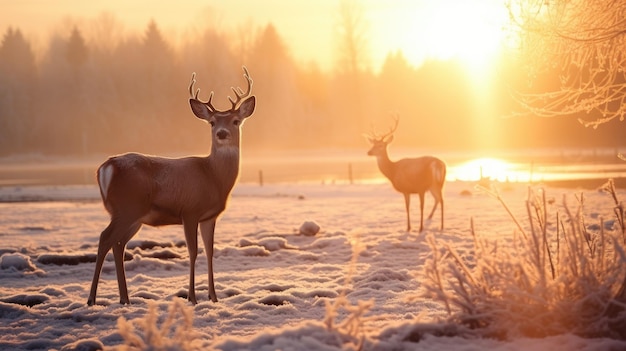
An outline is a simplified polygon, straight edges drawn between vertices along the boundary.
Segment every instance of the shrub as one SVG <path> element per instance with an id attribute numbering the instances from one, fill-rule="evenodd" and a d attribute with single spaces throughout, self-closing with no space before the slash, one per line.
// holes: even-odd
<path id="1" fill-rule="evenodd" d="M 528 223 L 525 227 L 514 217 L 496 190 L 482 189 L 500 201 L 516 225 L 515 236 L 509 240 L 489 240 L 476 233 L 472 219 L 471 232 L 473 239 L 473 258 L 463 258 L 451 244 L 437 242 L 432 236 L 428 238 L 432 251 L 432 256 L 425 265 L 425 295 L 444 304 L 451 322 L 479 330 L 481 335 L 506 339 L 519 336 L 538 337 L 567 333 L 571 333 L 585 337 L 602 337 L 625 338 L 626 317 L 624 311 L 626 304 L 624 234 L 623 207 L 617 197 L 613 182 L 609 181 L 602 189 L 612 195 L 618 229 L 606 230 L 601 218 L 599 226 L 587 226 L 584 214 L 584 197 L 580 194 L 576 211 L 571 211 L 564 198 L 562 206 L 555 214 L 550 214 L 544 191 L 530 188 L 526 206 Z"/>
<path id="2" fill-rule="evenodd" d="M 166 351 L 170 350 L 183 351 L 199 350 L 197 346 L 194 342 L 197 336 L 193 328 L 193 308 L 186 305 L 186 301 L 176 298 L 172 300 L 165 319 L 159 327 L 158 322 L 159 315 L 156 303 L 149 303 L 148 313 L 144 317 L 129 321 L 122 317 L 118 318 L 118 330 L 124 340 L 124 344 L 113 349 L 121 351 L 128 350 L 143 350 Z"/>

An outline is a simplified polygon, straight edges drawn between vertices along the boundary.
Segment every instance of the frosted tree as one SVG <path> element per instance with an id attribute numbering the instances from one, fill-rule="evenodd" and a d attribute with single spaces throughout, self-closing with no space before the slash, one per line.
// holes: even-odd
<path id="1" fill-rule="evenodd" d="M 516 97 L 525 109 L 526 113 L 547 117 L 566 115 L 575 116 L 586 126 L 596 127 L 601 124 L 616 119 L 623 121 L 626 113 L 626 19 L 626 2 L 609 0 L 599 1 L 569 0 L 509 0 L 508 4 L 510 12 L 512 27 L 515 37 L 519 36 L 518 46 L 522 66 L 528 75 L 528 84 L 525 89 L 516 93 Z"/>
<path id="2" fill-rule="evenodd" d="M 77 70 L 86 63 L 89 53 L 84 39 L 81 33 L 77 27 L 74 27 L 70 36 L 67 43 L 66 58 L 71 67 Z"/>
<path id="3" fill-rule="evenodd" d="M 301 100 L 295 80 L 295 66 L 284 41 L 274 25 L 270 23 L 262 28 L 255 39 L 250 52 L 253 59 L 248 63 L 249 67 L 256 75 L 257 94 L 259 101 L 263 101 L 271 115 L 282 116 L 292 116 L 288 118 L 275 118 L 268 116 L 249 121 L 256 131 L 255 135 L 250 136 L 250 141 L 267 140 L 269 135 L 283 142 L 289 143 L 294 141 L 293 136 L 305 133 L 306 129 L 298 131 L 302 116 L 301 105 Z M 302 139 L 297 139 L 296 144 L 301 143 Z"/>
<path id="4" fill-rule="evenodd" d="M 29 43 L 24 37 L 19 29 L 9 28 L 2 39 L 0 46 L 0 152 L 19 151 L 27 144 L 33 131 L 34 124 L 33 119 L 33 104 L 37 88 L 37 71 L 33 52 Z"/>
<path id="5" fill-rule="evenodd" d="M 102 53 L 112 53 L 119 43 L 122 37 L 124 25 L 112 12 L 102 12 L 90 23 L 88 39 L 93 49 Z"/>
<path id="6" fill-rule="evenodd" d="M 355 0 L 340 0 L 338 6 L 335 30 L 336 50 L 336 81 L 332 83 L 337 95 L 342 97 L 332 109 L 337 113 L 334 120 L 336 124 L 331 127 L 337 134 L 335 142 L 340 144 L 345 142 L 354 143 L 361 140 L 360 136 L 368 127 L 370 118 L 368 106 L 363 106 L 373 100 L 367 98 L 368 92 L 368 86 L 371 82 L 368 76 L 369 60 L 369 26 L 363 5 Z M 347 118 L 350 123 L 345 123 Z"/>
<path id="7" fill-rule="evenodd" d="M 89 141 L 87 129 L 91 124 L 89 118 L 88 109 L 89 99 L 90 95 L 84 85 L 86 80 L 85 77 L 84 67 L 89 57 L 89 51 L 82 34 L 78 28 L 74 26 L 66 45 L 65 56 L 66 60 L 69 65 L 72 82 L 72 84 L 65 89 L 70 89 L 73 96 L 74 106 L 72 110 L 75 122 L 80 127 L 80 143 L 83 154 L 87 154 L 89 147 Z"/>
<path id="8" fill-rule="evenodd" d="M 181 93 L 188 77 L 178 76 L 178 64 L 174 50 L 162 33 L 155 21 L 151 21 L 148 26 L 137 48 L 137 55 L 127 67 L 127 74 L 134 76 L 134 81 L 126 81 L 127 87 L 135 86 L 136 96 L 144 105 L 130 102 L 131 108 L 137 119 L 131 128 L 137 128 L 137 122 L 150 124 L 153 131 L 153 135 L 144 135 L 141 141 L 144 145 L 151 145 L 158 146 L 162 137 L 171 136 L 173 132 L 180 132 L 178 120 L 173 119 L 182 109 L 178 110 L 174 108 L 181 99 Z"/>
<path id="9" fill-rule="evenodd" d="M 339 4 L 338 16 L 336 29 L 337 35 L 337 61 L 338 69 L 349 74 L 354 74 L 367 69 L 368 61 L 368 27 L 363 8 L 355 0 L 341 0 Z"/>
<path id="10" fill-rule="evenodd" d="M 578 115 L 582 124 L 596 128 L 602 124 L 616 119 L 623 122 L 626 112 L 626 2 L 617 0 L 592 1 L 576 0 L 509 0 L 508 4 L 514 31 L 519 35 L 519 48 L 531 84 L 540 82 L 539 86 L 529 85 L 529 90 L 516 96 L 529 113 L 540 116 Z M 612 318 L 624 313 L 626 304 L 626 277 L 605 314 Z M 624 217 L 622 205 L 616 201 L 616 214 L 619 219 Z M 556 79 L 554 83 L 541 82 L 546 73 Z M 624 321 L 615 326 L 621 330 L 624 338 Z"/>

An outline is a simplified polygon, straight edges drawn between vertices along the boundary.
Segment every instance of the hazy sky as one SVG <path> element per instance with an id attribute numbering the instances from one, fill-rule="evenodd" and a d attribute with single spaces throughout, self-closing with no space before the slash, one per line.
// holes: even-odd
<path id="1" fill-rule="evenodd" d="M 155 20 L 164 32 L 179 38 L 190 28 L 201 28 L 211 21 L 217 26 L 229 30 L 234 30 L 251 21 L 255 26 L 263 26 L 270 22 L 274 24 L 290 49 L 294 58 L 300 62 L 316 61 L 325 69 L 332 65 L 336 42 L 333 38 L 337 31 L 339 0 L 228 0 L 180 0 L 176 1 L 120 0 L 95 1 L 73 0 L 0 0 L 0 33 L 4 33 L 9 26 L 20 28 L 35 46 L 47 42 L 47 36 L 54 31 L 67 30 L 63 24 L 93 20 L 105 12 L 111 13 L 123 24 L 126 31 L 144 31 L 151 19 Z M 409 60 L 417 65 L 427 57 L 447 58 L 453 56 L 460 56 L 470 64 L 486 61 L 485 57 L 492 54 L 502 37 L 501 28 L 507 14 L 500 0 L 359 0 L 357 5 L 361 7 L 368 27 L 367 31 L 370 42 L 370 60 L 373 68 L 377 69 L 389 52 L 401 49 Z"/>

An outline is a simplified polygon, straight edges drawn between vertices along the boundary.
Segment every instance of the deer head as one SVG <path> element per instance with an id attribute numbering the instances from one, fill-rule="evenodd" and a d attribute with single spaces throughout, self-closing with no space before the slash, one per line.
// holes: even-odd
<path id="1" fill-rule="evenodd" d="M 367 133 L 366 137 L 372 146 L 367 154 L 371 156 L 377 156 L 381 155 L 386 154 L 387 145 L 393 141 L 393 134 L 396 130 L 398 126 L 399 122 L 399 117 L 396 113 L 394 116 L 394 126 L 389 129 L 389 131 L 381 135 L 376 134 L 373 130 L 368 134 Z"/>
<path id="2" fill-rule="evenodd" d="M 212 90 L 207 102 L 200 101 L 198 97 L 201 89 L 197 89 L 194 94 L 195 76 L 193 72 L 189 88 L 191 108 L 195 116 L 209 123 L 212 127 L 212 138 L 214 146 L 234 146 L 238 147 L 240 143 L 240 128 L 246 118 L 254 112 L 256 99 L 251 93 L 251 87 L 253 82 L 246 67 L 244 65 L 244 76 L 247 82 L 247 89 L 245 92 L 240 88 L 231 87 L 236 97 L 234 101 L 230 96 L 228 98 L 232 105 L 230 109 L 221 111 L 216 109 L 212 104 L 212 100 L 214 93 Z"/>

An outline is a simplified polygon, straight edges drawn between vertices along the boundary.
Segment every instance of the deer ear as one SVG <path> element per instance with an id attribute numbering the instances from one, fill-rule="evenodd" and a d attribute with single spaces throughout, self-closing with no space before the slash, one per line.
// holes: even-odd
<path id="1" fill-rule="evenodd" d="M 256 101 L 255 96 L 252 96 L 243 101 L 237 110 L 239 117 L 244 118 L 251 116 L 255 109 L 255 107 Z"/>
<path id="2" fill-rule="evenodd" d="M 210 118 L 210 113 L 208 108 L 205 103 L 195 99 L 189 99 L 189 101 L 192 111 L 196 117 L 208 121 Z"/>

